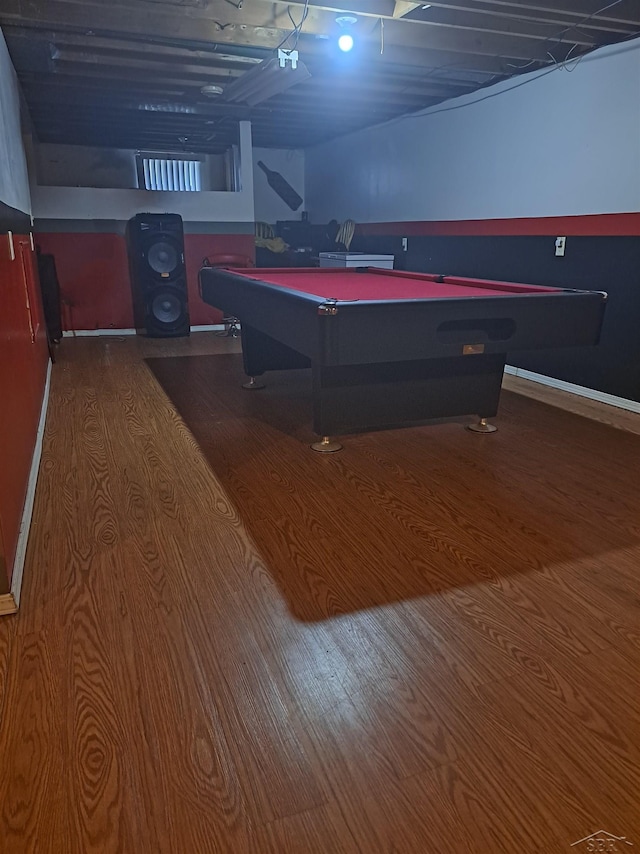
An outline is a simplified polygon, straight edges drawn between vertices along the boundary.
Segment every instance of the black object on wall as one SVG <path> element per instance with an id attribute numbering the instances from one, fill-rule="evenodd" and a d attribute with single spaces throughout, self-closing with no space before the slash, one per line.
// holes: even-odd
<path id="1" fill-rule="evenodd" d="M 127 241 L 134 313 L 134 324 L 138 333 L 153 337 L 175 337 L 189 335 L 190 327 L 186 271 L 185 267 L 183 226 L 181 216 L 174 214 L 139 214 L 128 221 L 127 229 Z"/>
<path id="2" fill-rule="evenodd" d="M 606 291 L 609 296 L 599 346 L 513 352 L 507 357 L 510 365 L 640 403 L 640 237 L 567 237 L 565 257 L 555 257 L 555 240 L 553 236 L 431 236 L 409 237 L 407 253 L 401 250 L 401 237 L 390 236 L 357 236 L 352 243 L 352 250 L 395 254 L 397 269 L 493 279 L 578 289 Z"/>
<path id="3" fill-rule="evenodd" d="M 16 234 L 29 234 L 32 230 L 30 216 L 24 212 L 10 206 L 0 200 L 0 234 L 6 233 L 10 231 Z"/>
<path id="4" fill-rule="evenodd" d="M 303 200 L 300 196 L 281 174 L 268 168 L 263 161 L 258 161 L 257 165 L 266 175 L 268 184 L 285 203 L 295 212 L 302 204 Z"/>
<path id="5" fill-rule="evenodd" d="M 60 288 L 56 269 L 54 256 L 50 254 L 42 254 L 38 251 L 37 260 L 44 314 L 49 342 L 58 342 L 62 337 L 62 324 L 60 294 Z"/>

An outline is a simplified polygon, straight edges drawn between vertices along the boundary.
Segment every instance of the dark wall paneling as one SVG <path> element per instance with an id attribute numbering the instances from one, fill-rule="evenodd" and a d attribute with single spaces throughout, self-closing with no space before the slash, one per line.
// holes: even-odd
<path id="1" fill-rule="evenodd" d="M 600 346 L 593 348 L 552 349 L 540 352 L 515 352 L 510 354 L 508 362 L 515 366 L 620 397 L 640 402 L 640 237 L 580 236 L 568 237 L 565 257 L 556 257 L 554 236 L 409 236 L 407 253 L 402 251 L 401 237 L 393 235 L 379 236 L 356 235 L 351 250 L 395 254 L 397 268 L 583 289 L 608 291 L 609 297 Z"/>

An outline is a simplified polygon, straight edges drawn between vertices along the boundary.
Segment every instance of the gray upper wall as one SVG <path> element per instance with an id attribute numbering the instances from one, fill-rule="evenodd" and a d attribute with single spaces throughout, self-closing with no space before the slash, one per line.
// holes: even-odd
<path id="1" fill-rule="evenodd" d="M 511 80 L 441 105 L 429 111 L 334 140 L 306 151 L 306 200 L 312 221 L 351 218 L 361 223 L 382 222 L 462 220 L 560 216 L 636 212 L 640 210 L 640 38 L 628 43 L 600 49 L 575 63 Z"/>
<path id="2" fill-rule="evenodd" d="M 21 131 L 20 112 L 20 100 L 17 79 L 9 56 L 4 38 L 0 29 L 0 203 L 28 214 L 31 212 L 31 205 L 28 173 Z"/>

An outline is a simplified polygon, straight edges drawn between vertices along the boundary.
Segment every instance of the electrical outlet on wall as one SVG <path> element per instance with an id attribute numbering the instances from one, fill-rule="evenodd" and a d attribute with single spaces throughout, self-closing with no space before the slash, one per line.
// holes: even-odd
<path id="1" fill-rule="evenodd" d="M 565 255 L 566 237 L 557 237 L 555 241 L 555 256 L 561 257 Z"/>

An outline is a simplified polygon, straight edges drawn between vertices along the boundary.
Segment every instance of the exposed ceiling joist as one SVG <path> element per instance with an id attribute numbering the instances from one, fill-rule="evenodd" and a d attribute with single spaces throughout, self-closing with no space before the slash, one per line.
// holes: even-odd
<path id="1" fill-rule="evenodd" d="M 132 61 L 124 62 L 112 57 L 105 61 L 101 61 L 89 53 L 69 55 L 62 51 L 56 59 L 55 71 L 56 75 L 88 75 L 97 76 L 103 79 L 122 79 L 130 86 L 132 82 L 132 70 L 138 83 L 148 80 L 157 80 L 162 70 L 160 65 Z M 179 65 L 172 70 L 171 79 L 173 86 L 179 86 L 212 83 L 227 85 L 240 76 L 240 72 L 222 68 Z"/>
<path id="2" fill-rule="evenodd" d="M 239 10 L 222 0 L 211 0 L 206 9 L 184 7 L 179 17 L 167 13 L 164 4 L 158 4 L 158 13 L 149 15 L 149 0 L 137 0 L 103 3 L 68 0 L 30 0 L 28 6 L 21 5 L 18 0 L 4 0 L 10 9 L 2 14 L 2 20 L 11 23 L 16 13 L 11 13 L 11 7 L 18 3 L 21 24 L 28 20 L 35 26 L 71 28 L 81 32 L 94 32 L 99 35 L 106 31 L 114 35 L 123 30 L 147 36 L 161 36 L 274 49 L 293 28 L 287 9 L 294 4 L 274 3 L 265 4 L 263 0 L 256 0 L 252 5 L 246 4 Z M 422 27 L 407 26 L 403 19 L 389 20 L 385 26 L 384 39 L 385 46 L 402 45 L 403 49 L 450 51 L 471 55 L 506 56 L 512 59 L 545 60 L 549 41 L 555 33 L 554 27 L 540 25 L 525 27 L 507 26 L 497 17 L 473 24 L 459 16 L 448 21 L 431 21 L 431 25 Z M 335 14 L 313 7 L 304 23 L 302 42 L 306 49 L 317 49 L 318 45 L 309 45 L 314 37 L 326 37 L 336 33 Z M 366 16 L 357 25 L 362 38 L 371 50 L 372 57 L 376 51 L 380 61 L 384 61 L 380 29 L 376 21 Z M 580 34 L 571 35 L 567 48 L 576 43 L 589 48 L 594 44 L 593 38 Z"/>
<path id="3" fill-rule="evenodd" d="M 177 61 L 184 57 L 190 61 L 210 61 L 213 57 L 217 63 L 231 64 L 246 68 L 261 61 L 267 53 L 262 48 L 252 51 L 248 48 L 241 48 L 242 52 L 232 46 L 225 51 L 224 47 L 214 43 L 209 43 L 201 40 L 192 44 L 188 42 L 158 37 L 152 40 L 145 34 L 137 35 L 122 31 L 119 35 L 104 37 L 66 29 L 45 29 L 25 22 L 25 26 L 12 25 L 5 22 L 2 29 L 10 32 L 12 40 L 20 38 L 31 41 L 43 41 L 59 46 L 85 49 L 89 43 L 94 51 L 116 52 L 123 56 L 131 54 L 138 55 L 150 55 L 167 62 Z M 0 10 L 0 22 L 3 14 Z"/>
<path id="4" fill-rule="evenodd" d="M 584 26 L 596 26 L 610 23 L 615 26 L 632 27 L 637 24 L 637 13 L 636 0 L 622 0 L 621 4 L 598 11 L 602 6 L 596 2 L 588 4 L 581 0 L 517 0 L 434 0 L 430 4 L 410 3 L 415 9 L 424 6 L 434 9 L 497 15 L 506 18 L 519 18 L 524 20 L 572 23 L 584 22 Z M 326 10 L 335 14 L 349 13 L 362 17 L 394 19 L 396 0 L 349 0 L 341 3 L 328 0 L 309 0 L 309 6 L 317 10 Z M 408 10 L 402 20 L 410 24 L 429 24 L 429 15 L 419 18 L 407 18 Z M 275 0 L 275 2 L 297 7 L 304 7 L 307 0 Z M 273 2 L 273 0 L 260 0 L 260 2 Z"/>
<path id="5" fill-rule="evenodd" d="M 640 2 L 623 0 L 599 12 L 607 0 L 437 0 L 430 4 L 389 0 L 308 0 L 309 12 L 299 33 L 293 26 L 301 22 L 306 0 L 83 0 L 0 0 L 0 22 L 39 137 L 46 141 L 184 150 L 185 138 L 194 151 L 219 151 L 233 140 L 239 119 L 251 119 L 255 145 L 285 147 L 307 145 L 440 103 L 523 72 L 546 69 L 566 59 L 576 60 L 597 46 L 627 40 L 640 31 Z M 223 87 L 268 57 L 278 45 L 296 46 L 312 77 L 252 108 L 206 96 L 206 85 Z M 339 30 L 335 19 L 340 12 L 355 15 L 356 49 L 338 62 L 332 48 Z"/>
<path id="6" fill-rule="evenodd" d="M 385 43 L 384 52 L 380 54 L 380 45 L 375 41 L 366 45 L 359 58 L 363 75 L 375 72 L 394 73 L 398 69 L 406 71 L 429 71 L 439 68 L 458 68 L 490 77 L 509 73 L 507 63 L 518 58 L 505 55 L 498 56 L 461 54 L 453 51 L 406 47 Z M 106 52 L 124 55 L 143 56 L 156 53 L 155 45 L 151 43 L 149 34 L 126 34 L 120 31 L 112 37 L 92 35 L 79 35 L 77 31 L 71 32 L 33 29 L 28 27 L 16 27 L 4 24 L 3 28 L 6 36 L 10 38 L 14 52 L 18 49 L 20 44 L 34 45 L 40 42 L 62 47 L 69 45 L 86 49 L 98 53 Z M 190 47 L 180 47 L 180 42 L 174 42 L 177 47 L 164 42 L 164 36 L 155 36 L 163 41 L 157 48 L 170 52 L 175 50 L 175 61 L 182 57 L 196 60 L 217 62 L 220 55 L 228 57 L 224 52 L 237 47 L 192 40 L 188 42 Z M 315 64 L 328 65 L 326 40 L 301 38 L 300 47 L 304 54 L 305 63 L 311 67 Z M 253 55 L 247 58 L 251 64 L 261 60 Z M 268 51 L 260 51 L 262 58 L 271 55 Z M 236 59 L 230 56 L 229 61 Z"/>

